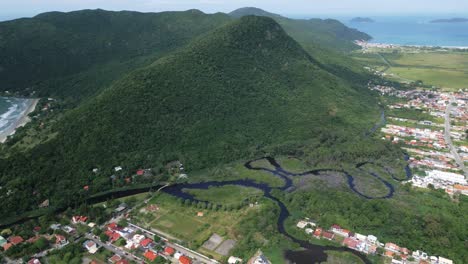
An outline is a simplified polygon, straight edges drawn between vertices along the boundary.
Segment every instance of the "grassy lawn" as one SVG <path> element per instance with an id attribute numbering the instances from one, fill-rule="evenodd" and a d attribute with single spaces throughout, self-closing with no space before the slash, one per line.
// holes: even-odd
<path id="1" fill-rule="evenodd" d="M 256 214 L 262 205 L 255 207 L 245 207 L 239 210 L 228 211 L 200 209 L 193 206 L 185 206 L 180 204 L 177 199 L 167 194 L 162 193 L 154 198 L 148 203 L 157 205 L 159 210 L 152 212 L 146 212 L 142 210 L 136 213 L 135 217 L 140 224 L 165 232 L 188 243 L 189 247 L 198 250 L 205 241 L 214 233 L 216 233 L 226 239 L 231 239 L 238 240 L 243 231 L 238 229 L 238 225 L 245 217 L 251 214 Z M 205 253 L 218 257 L 215 253 L 204 250 Z M 197 212 L 203 212 L 204 216 L 198 217 Z"/>
<path id="2" fill-rule="evenodd" d="M 248 199 L 254 197 L 261 197 L 263 193 L 262 191 L 255 188 L 231 185 L 219 187 L 211 187 L 207 190 L 195 189 L 189 189 L 185 191 L 195 196 L 197 199 L 223 205 L 230 204 L 237 204 L 243 200 Z"/>
<path id="3" fill-rule="evenodd" d="M 396 50 L 386 49 L 379 49 L 371 50 L 370 53 L 354 53 L 353 57 L 364 65 L 373 67 L 379 70 L 385 70 L 385 65 L 377 53 L 380 53 L 392 65 L 385 73 L 392 74 L 396 75 L 388 77 L 395 80 L 404 79 L 415 81 L 422 80 L 426 85 L 431 85 L 449 90 L 455 90 L 468 87 L 468 53 L 453 51 L 431 51 L 414 48 L 404 48 Z"/>

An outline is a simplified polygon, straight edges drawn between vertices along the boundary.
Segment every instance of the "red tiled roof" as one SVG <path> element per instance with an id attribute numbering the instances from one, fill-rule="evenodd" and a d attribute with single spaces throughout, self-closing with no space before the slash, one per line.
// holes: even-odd
<path id="1" fill-rule="evenodd" d="M 144 257 L 151 261 L 153 261 L 157 258 L 157 254 L 154 252 L 150 250 L 147 250 L 144 255 Z"/>
<path id="2" fill-rule="evenodd" d="M 317 237 L 320 237 L 322 233 L 322 229 L 321 228 L 317 228 L 314 232 L 313 235 Z"/>
<path id="3" fill-rule="evenodd" d="M 326 231 L 322 233 L 322 236 L 328 239 L 333 239 L 334 235 L 333 233 L 327 232 Z"/>
<path id="4" fill-rule="evenodd" d="M 11 243 L 5 243 L 3 246 L 4 251 L 6 251 L 14 245 Z"/>
<path id="5" fill-rule="evenodd" d="M 176 252 L 175 251 L 172 247 L 167 247 L 164 249 L 164 253 L 167 255 L 172 255 Z"/>
<path id="6" fill-rule="evenodd" d="M 184 264 L 191 264 L 191 260 L 187 257 L 185 256 L 181 256 L 179 259 L 179 263 Z"/>
<path id="7" fill-rule="evenodd" d="M 137 171 L 137 175 L 141 175 L 140 176 L 144 174 L 144 170 L 141 169 Z"/>
<path id="8" fill-rule="evenodd" d="M 343 244 L 350 248 L 356 248 L 359 242 L 356 240 L 352 238 L 351 238 L 348 237 L 343 240 Z"/>
<path id="9" fill-rule="evenodd" d="M 66 238 L 64 236 L 56 234 L 55 236 L 56 238 L 56 242 L 57 244 L 61 242 L 62 241 L 66 240 Z"/>
<path id="10" fill-rule="evenodd" d="M 13 245 L 16 245 L 23 242 L 25 240 L 20 236 L 12 236 L 14 237 L 10 237 L 9 240 Z"/>
<path id="11" fill-rule="evenodd" d="M 123 259 L 119 261 L 114 264 L 129 264 L 129 261 L 125 259 Z"/>
<path id="12" fill-rule="evenodd" d="M 109 262 L 114 263 L 116 263 L 122 259 L 122 257 L 116 254 L 114 255 L 110 258 L 109 259 L 108 258 Z"/>
<path id="13" fill-rule="evenodd" d="M 143 240 L 140 242 L 140 244 L 141 246 L 146 247 L 151 243 L 153 242 L 151 239 L 147 238 Z"/>

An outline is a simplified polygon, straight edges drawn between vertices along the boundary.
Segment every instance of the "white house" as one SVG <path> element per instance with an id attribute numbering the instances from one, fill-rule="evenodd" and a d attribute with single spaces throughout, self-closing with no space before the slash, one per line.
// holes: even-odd
<path id="1" fill-rule="evenodd" d="M 228 263 L 231 264 L 237 264 L 242 263 L 242 259 L 232 256 L 230 258 L 229 256 Z"/>
<path id="2" fill-rule="evenodd" d="M 367 241 L 372 244 L 378 243 L 377 242 L 377 237 L 376 237 L 372 235 L 368 235 L 367 237 Z"/>
<path id="3" fill-rule="evenodd" d="M 93 254 L 97 252 L 98 250 L 98 248 L 95 242 L 91 240 L 88 240 L 83 244 L 86 249 L 87 249 L 90 254 Z"/>
<path id="4" fill-rule="evenodd" d="M 438 264 L 453 264 L 453 261 L 452 260 L 441 257 L 439 257 L 438 260 Z"/>

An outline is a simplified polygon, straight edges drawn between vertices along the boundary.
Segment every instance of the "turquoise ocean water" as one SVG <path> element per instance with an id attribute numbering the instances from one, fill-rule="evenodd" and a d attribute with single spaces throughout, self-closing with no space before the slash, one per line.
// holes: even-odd
<path id="1" fill-rule="evenodd" d="M 350 27 L 355 28 L 372 36 L 373 38 L 371 42 L 407 45 L 443 46 L 468 47 L 468 23 L 431 23 L 430 21 L 441 17 L 370 17 L 376 22 L 372 23 L 351 23 L 350 19 L 342 18 L 340 20 Z"/>

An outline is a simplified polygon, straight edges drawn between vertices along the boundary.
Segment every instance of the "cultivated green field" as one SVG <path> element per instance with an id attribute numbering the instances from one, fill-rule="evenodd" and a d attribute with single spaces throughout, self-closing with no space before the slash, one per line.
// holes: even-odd
<path id="1" fill-rule="evenodd" d="M 413 48 L 411 49 L 399 49 L 395 50 L 387 49 L 372 50 L 371 53 L 364 54 L 358 53 L 353 56 L 365 65 L 371 66 L 380 71 L 385 70 L 389 77 L 395 79 L 399 78 L 414 81 L 421 80 L 427 85 L 431 85 L 449 90 L 464 88 L 468 88 L 468 53 L 455 51 L 432 51 L 421 49 Z M 390 68 L 386 69 L 387 64 L 384 61 L 379 54 L 390 64 Z"/>

